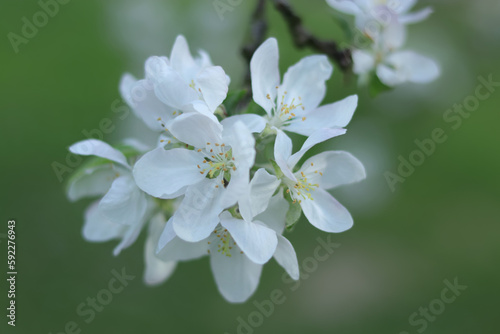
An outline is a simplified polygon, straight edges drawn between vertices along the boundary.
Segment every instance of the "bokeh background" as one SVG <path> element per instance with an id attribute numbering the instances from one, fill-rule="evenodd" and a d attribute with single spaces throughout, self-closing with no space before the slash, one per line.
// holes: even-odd
<path id="1" fill-rule="evenodd" d="M 341 247 L 306 278 L 294 292 L 282 279 L 282 269 L 273 261 L 265 266 L 259 288 L 245 305 L 228 304 L 218 293 L 206 258 L 181 264 L 166 284 L 152 289 L 142 283 L 144 232 L 136 243 L 117 257 L 112 256 L 113 243 L 89 244 L 80 236 L 84 210 L 90 201 L 70 203 L 51 165 L 55 161 L 65 164 L 68 145 L 85 138 L 81 131 L 96 129 L 103 118 L 112 118 L 117 129 L 104 138 L 112 143 L 135 133 L 140 124 L 133 116 L 121 121 L 111 109 L 112 102 L 120 98 L 117 85 L 122 74 L 127 71 L 141 77 L 144 60 L 151 55 L 168 55 L 176 34 L 185 34 L 194 52 L 201 47 L 210 53 L 215 64 L 222 65 L 232 78 L 233 89 L 239 87 L 246 69 L 239 50 L 246 39 L 254 1 L 244 1 L 220 20 L 212 1 L 122 0 L 69 1 L 15 54 L 7 37 L 8 32 L 20 33 L 23 17 L 30 17 L 41 9 L 36 1 L 1 1 L 0 10 L 1 44 L 0 48 L 1 218 L 0 233 L 6 234 L 8 218 L 17 220 L 17 327 L 6 326 L 6 241 L 1 238 L 1 333 L 61 333 L 68 321 L 76 321 L 83 333 L 237 333 L 238 317 L 246 319 L 256 308 L 252 301 L 268 300 L 272 290 L 281 289 L 287 297 L 254 333 L 415 333 L 422 327 L 409 325 L 408 317 L 440 296 L 445 280 L 457 280 L 468 288 L 425 328 L 425 333 L 498 333 L 500 201 L 499 92 L 495 92 L 455 130 L 442 120 L 444 112 L 476 91 L 478 75 L 500 81 L 499 2 L 494 0 L 452 0 L 420 1 L 418 6 L 433 5 L 435 12 L 426 22 L 410 26 L 408 47 L 435 58 L 442 66 L 442 76 L 430 85 L 404 85 L 372 99 L 364 88 L 359 89 L 354 78 L 347 80 L 338 69 L 329 82 L 325 104 L 358 92 L 361 101 L 347 134 L 317 148 L 349 150 L 366 164 L 368 180 L 333 192 L 355 217 L 355 226 L 350 231 L 331 237 Z M 428 138 L 434 128 L 442 128 L 449 138 L 392 193 L 383 174 L 387 171 L 396 172 L 400 155 L 406 158 L 416 147 L 413 140 Z M 88 325 L 75 312 L 78 305 L 107 286 L 112 270 L 124 267 L 136 278 Z M 290 1 L 304 19 L 305 25 L 320 37 L 345 40 L 334 13 L 323 0 L 299 1 Z M 295 49 L 281 17 L 269 6 L 270 35 L 279 38 L 282 71 L 312 51 Z M 302 220 L 293 233 L 286 235 L 294 243 L 300 262 L 313 255 L 317 237 L 328 237 Z"/>

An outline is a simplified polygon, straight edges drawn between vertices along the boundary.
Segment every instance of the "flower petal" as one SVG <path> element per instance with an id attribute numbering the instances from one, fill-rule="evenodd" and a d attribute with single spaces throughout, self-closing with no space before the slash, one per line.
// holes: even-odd
<path id="1" fill-rule="evenodd" d="M 146 212 L 147 206 L 146 196 L 136 185 L 131 175 L 126 175 L 118 177 L 112 184 L 111 187 L 107 193 L 102 199 L 99 204 L 99 208 L 101 212 L 106 218 L 115 223 L 127 225 L 135 225 L 142 221 Z"/>
<path id="2" fill-rule="evenodd" d="M 177 72 L 181 74 L 184 79 L 189 83 L 195 77 L 198 67 L 190 52 L 189 47 L 187 41 L 183 35 L 179 35 L 176 39 L 172 48 L 170 59 L 170 64 Z"/>
<path id="3" fill-rule="evenodd" d="M 391 9 L 392 9 L 399 14 L 403 14 L 408 12 L 417 2 L 417 0 L 401 0 L 393 3 L 393 6 L 391 6 Z M 392 8 L 392 7 L 395 7 L 396 8 Z"/>
<path id="4" fill-rule="evenodd" d="M 426 7 L 416 12 L 410 13 L 408 13 L 399 17 L 399 21 L 404 24 L 411 24 L 420 22 L 426 19 L 433 13 L 433 9 L 430 7 Z"/>
<path id="5" fill-rule="evenodd" d="M 146 60 L 145 65 L 145 75 L 147 80 L 153 82 L 151 83 L 156 83 L 161 77 L 165 76 L 167 68 L 171 66 L 168 58 L 166 57 L 151 56 Z"/>
<path id="6" fill-rule="evenodd" d="M 235 164 L 238 169 L 250 169 L 254 165 L 256 152 L 255 147 L 255 138 L 248 128 L 243 122 L 239 121 L 234 123 L 231 127 L 224 128 L 223 135 L 223 141 L 231 146 L 232 150 L 232 154 L 235 159 Z"/>
<path id="7" fill-rule="evenodd" d="M 239 206 L 240 212 L 243 218 L 248 221 L 252 221 L 253 218 L 259 214 L 265 211 L 269 204 L 269 201 L 281 182 L 276 176 L 269 174 L 263 167 L 262 169 L 257 170 L 249 184 L 249 186 L 239 201 Z"/>
<path id="8" fill-rule="evenodd" d="M 239 247 L 249 259 L 258 264 L 265 264 L 273 255 L 277 246 L 277 240 L 276 233 L 272 230 L 258 223 L 250 222 L 234 218 L 227 212 L 223 212 L 220 217 L 221 225 L 227 229 Z"/>
<path id="9" fill-rule="evenodd" d="M 152 286 L 158 285 L 166 281 L 174 271 L 177 263 L 174 261 L 169 261 L 167 262 L 160 259 L 156 256 L 156 246 L 158 241 L 158 237 L 165 225 L 165 219 L 162 214 L 158 214 L 154 217 L 153 217 L 150 223 L 149 231 L 144 250 L 145 269 L 143 279 L 146 284 Z"/>
<path id="10" fill-rule="evenodd" d="M 352 51 L 353 65 L 353 72 L 357 74 L 363 74 L 369 72 L 373 70 L 375 66 L 375 58 L 373 54 L 367 51 L 363 50 L 358 50 L 356 49 Z"/>
<path id="11" fill-rule="evenodd" d="M 72 178 L 68 187 L 67 194 L 70 201 L 76 201 L 82 198 L 103 195 L 108 191 L 116 175 L 117 171 L 112 168 L 108 165 L 104 165 L 84 172 L 79 175 L 75 178 Z"/>
<path id="12" fill-rule="evenodd" d="M 282 234 L 284 230 L 285 226 L 286 215 L 289 209 L 289 205 L 287 201 L 283 198 L 283 194 L 281 192 L 274 196 L 270 199 L 269 204 L 266 210 L 260 214 L 255 217 L 254 220 L 259 221 L 263 223 L 268 227 L 274 230 L 278 234 Z"/>
<path id="13" fill-rule="evenodd" d="M 438 65 L 434 60 L 411 51 L 401 51 L 391 55 L 385 60 L 388 65 L 379 65 L 377 69 L 377 75 L 384 84 L 391 86 L 403 83 L 407 81 L 415 83 L 427 83 L 436 79 L 440 74 L 440 69 Z"/>
<path id="14" fill-rule="evenodd" d="M 94 139 L 88 139 L 76 143 L 69 147 L 70 151 L 75 154 L 86 156 L 94 155 L 120 164 L 130 169 L 130 167 L 125 156 L 118 150 L 112 147 L 108 144 L 102 141 Z"/>
<path id="15" fill-rule="evenodd" d="M 353 223 L 353 219 L 347 209 L 343 206 L 331 195 L 325 189 L 317 188 L 312 194 L 313 200 L 309 199 L 305 199 L 301 201 L 301 206 L 304 213 L 310 223 L 322 231 L 336 233 L 342 232 L 352 227 Z"/>
<path id="16" fill-rule="evenodd" d="M 308 114 L 305 120 L 297 120 L 291 123 L 285 130 L 301 134 L 307 136 L 311 136 L 313 133 L 322 128 L 344 128 L 351 120 L 355 110 L 356 110 L 358 99 L 357 95 L 352 95 L 342 100 L 331 104 L 330 104 L 319 107 Z"/>
<path id="17" fill-rule="evenodd" d="M 99 209 L 98 202 L 93 202 L 87 209 L 85 213 L 85 220 L 82 232 L 84 239 L 91 242 L 103 242 L 122 237 L 127 229 L 127 226 L 109 221 L 106 217 L 102 215 Z"/>
<path id="18" fill-rule="evenodd" d="M 227 97 L 228 87 L 229 82 L 225 72 L 220 66 L 214 66 L 212 67 L 208 67 L 204 69 L 197 75 L 196 79 L 197 85 L 203 95 L 203 98 L 206 103 L 211 111 L 214 112 L 225 99 Z"/>
<path id="19" fill-rule="evenodd" d="M 298 262 L 297 258 L 296 253 L 292 245 L 284 236 L 278 235 L 278 245 L 274 257 L 275 259 L 285 270 L 292 279 L 297 280 L 300 278 L 300 274 Z"/>
<path id="20" fill-rule="evenodd" d="M 216 188 L 217 183 L 217 179 L 205 179 L 195 185 L 188 187 L 185 196 L 173 217 L 173 227 L 176 234 L 182 239 L 189 242 L 196 242 L 207 238 L 219 222 L 219 215 L 225 208 L 221 203 L 221 198 L 226 190 L 222 187 Z"/>
<path id="21" fill-rule="evenodd" d="M 244 114 L 240 115 L 236 115 L 228 117 L 221 121 L 221 125 L 225 128 L 233 127 L 235 123 L 239 121 L 243 123 L 252 133 L 259 133 L 263 131 L 266 125 L 266 120 L 262 117 L 258 115 L 254 114 Z"/>
<path id="22" fill-rule="evenodd" d="M 146 221 L 145 216 L 143 219 L 136 224 L 128 227 L 121 241 L 115 248 L 113 251 L 113 255 L 118 256 L 121 252 L 123 250 L 127 248 L 133 244 L 137 239 Z"/>
<path id="23" fill-rule="evenodd" d="M 125 100 L 132 109 L 135 115 L 140 119 L 151 129 L 156 131 L 160 131 L 164 130 L 161 124 L 168 124 L 169 121 L 174 118 L 173 113 L 174 109 L 159 100 L 155 93 L 152 81 L 148 80 L 141 80 L 137 81 L 132 84 L 127 83 L 128 77 L 123 77 L 121 85 L 121 94 Z"/>
<path id="24" fill-rule="evenodd" d="M 185 187 L 199 182 L 205 178 L 205 175 L 200 174 L 200 170 L 196 167 L 203 160 L 203 156 L 197 152 L 185 149 L 179 149 L 165 150 L 160 147 L 146 154 L 135 164 L 133 172 L 134 178 L 137 186 L 147 193 L 154 197 L 161 198 L 175 198 L 174 195 L 179 196 L 179 191 Z"/>
<path id="25" fill-rule="evenodd" d="M 176 236 L 173 226 L 173 218 L 170 218 L 164 228 L 157 246 L 156 249 L 157 256 L 164 261 L 186 261 L 195 259 L 207 255 L 207 251 L 209 248 L 208 239 L 198 242 L 187 242 Z"/>
<path id="26" fill-rule="evenodd" d="M 157 78 L 157 82 L 154 87 L 154 91 L 157 97 L 164 103 L 173 108 L 182 110 L 185 105 L 197 100 L 198 100 L 198 93 L 192 86 L 191 88 L 189 81 L 187 81 L 176 71 L 172 67 L 167 67 L 163 76 Z"/>
<path id="27" fill-rule="evenodd" d="M 358 15 L 363 13 L 363 11 L 357 3 L 356 1 L 350 0 L 327 0 L 327 3 L 333 8 L 341 12 L 352 15 Z"/>
<path id="28" fill-rule="evenodd" d="M 187 113 L 189 114 L 184 114 L 178 117 L 172 122 L 169 131 L 180 141 L 186 143 L 197 148 L 203 148 L 207 147 L 207 143 L 215 144 L 216 143 L 222 144 L 222 126 L 203 115 L 195 113 Z"/>
<path id="29" fill-rule="evenodd" d="M 293 145 L 291 140 L 284 132 L 280 130 L 275 128 L 277 132 L 277 135 L 274 147 L 274 154 L 275 160 L 278 165 L 285 176 L 294 181 L 297 181 L 295 177 L 292 172 L 293 166 L 288 166 L 288 160 L 290 159 Z"/>
<path id="30" fill-rule="evenodd" d="M 254 101 L 262 107 L 270 115 L 271 111 L 275 105 L 275 102 L 277 91 L 276 87 L 280 84 L 279 63 L 279 53 L 277 41 L 275 38 L 268 38 L 255 52 L 250 63 L 253 97 Z"/>
<path id="31" fill-rule="evenodd" d="M 301 169 L 307 177 L 310 183 L 319 185 L 322 189 L 331 189 L 343 185 L 358 182 L 366 178 L 366 172 L 362 163 L 350 153 L 341 151 L 330 151 L 326 152 L 323 152 L 306 160 Z"/>
<path id="32" fill-rule="evenodd" d="M 306 113 L 318 107 L 325 95 L 326 89 L 325 81 L 329 79 L 333 71 L 333 67 L 329 62 L 327 57 L 323 55 L 314 55 L 303 58 L 296 64 L 290 67 L 284 76 L 283 82 L 278 91 L 278 101 L 284 105 L 291 106 L 293 100 L 293 104 L 297 105 L 301 104 L 301 108 L 303 107 Z"/>
<path id="33" fill-rule="evenodd" d="M 234 303 L 241 303 L 247 300 L 255 291 L 259 283 L 260 277 L 262 270 L 262 266 L 253 262 L 244 255 L 239 252 L 235 252 L 229 257 L 219 252 L 212 252 L 210 259 L 211 268 L 218 288 L 220 292 L 227 301 Z"/>
<path id="34" fill-rule="evenodd" d="M 288 165 L 292 170 L 298 162 L 308 150 L 317 144 L 325 141 L 337 136 L 342 135 L 346 133 L 345 129 L 338 128 L 332 129 L 325 128 L 319 130 L 315 132 L 310 136 L 308 138 L 304 143 L 300 150 L 291 156 L 288 160 Z"/>

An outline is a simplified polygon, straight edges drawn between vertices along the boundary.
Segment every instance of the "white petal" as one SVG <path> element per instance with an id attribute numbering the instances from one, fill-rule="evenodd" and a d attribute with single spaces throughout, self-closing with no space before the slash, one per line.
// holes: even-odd
<path id="1" fill-rule="evenodd" d="M 259 214 L 265 211 L 269 204 L 269 201 L 281 182 L 275 176 L 268 173 L 265 169 L 261 168 L 254 175 L 249 185 L 249 189 L 247 190 L 239 201 L 239 207 L 242 217 L 248 221 L 252 221 L 253 218 Z"/>
<path id="2" fill-rule="evenodd" d="M 87 209 L 85 213 L 85 220 L 84 225 L 82 231 L 83 236 L 87 241 L 94 242 L 103 242 L 122 237 L 126 231 L 127 227 L 123 225 L 114 223 L 110 221 L 100 213 L 98 206 L 98 202 L 93 202 Z"/>
<path id="3" fill-rule="evenodd" d="M 236 115 L 228 117 L 221 121 L 222 126 L 225 128 L 233 127 L 236 122 L 240 121 L 253 133 L 259 133 L 263 131 L 266 125 L 266 120 L 262 117 L 258 115 L 254 114 L 243 114 L 241 115 Z"/>
<path id="4" fill-rule="evenodd" d="M 104 216 L 111 221 L 119 224 L 130 225 L 136 225 L 143 219 L 147 208 L 147 203 L 146 196 L 136 185 L 131 175 L 126 175 L 118 177 L 112 184 L 111 187 L 107 193 L 102 199 L 99 204 L 99 209 Z"/>
<path id="5" fill-rule="evenodd" d="M 221 225 L 227 229 L 239 247 L 249 259 L 258 264 L 265 264 L 273 255 L 277 246 L 277 240 L 276 233 L 271 229 L 259 224 L 258 222 L 255 223 L 233 218 L 230 213 L 224 212 L 220 217 L 221 221 Z"/>
<path id="6" fill-rule="evenodd" d="M 255 138 L 247 126 L 242 121 L 238 121 L 233 123 L 231 127 L 225 127 L 222 135 L 224 143 L 229 144 L 233 150 L 232 154 L 235 159 L 236 167 L 248 169 L 254 165 L 256 152 L 255 149 Z"/>
<path id="7" fill-rule="evenodd" d="M 255 291 L 259 282 L 262 269 L 262 265 L 257 264 L 248 259 L 245 255 L 235 251 L 230 258 L 219 252 L 212 252 L 210 259 L 211 268 L 218 288 L 223 297 L 230 302 L 235 303 L 241 303 L 247 300 Z"/>
<path id="8" fill-rule="evenodd" d="M 292 172 L 293 166 L 288 166 L 288 160 L 291 156 L 292 150 L 293 145 L 291 139 L 282 131 L 276 128 L 277 135 L 274 147 L 274 154 L 275 160 L 278 165 L 285 176 L 294 181 L 297 181 L 295 177 Z"/>
<path id="9" fill-rule="evenodd" d="M 406 40 L 406 26 L 402 24 L 398 21 L 395 16 L 392 21 L 385 27 L 382 33 L 382 36 L 385 49 L 390 51 L 400 49 L 404 44 Z"/>
<path id="10" fill-rule="evenodd" d="M 353 65 L 353 72 L 357 74 L 363 74 L 369 72 L 373 70 L 375 66 L 375 59 L 374 55 L 370 52 L 363 50 L 358 50 L 356 49 L 352 51 Z"/>
<path id="11" fill-rule="evenodd" d="M 134 225 L 128 227 L 121 241 L 115 248 L 112 253 L 116 256 L 118 256 L 121 252 L 121 251 L 127 248 L 133 244 L 137 239 L 146 221 L 146 217 L 144 217 L 141 221 Z"/>
<path id="12" fill-rule="evenodd" d="M 169 121 L 174 118 L 173 113 L 174 109 L 159 100 L 155 92 L 153 83 L 149 80 L 139 80 L 132 85 L 128 93 L 122 92 L 122 95 L 134 112 L 136 116 L 140 119 L 151 129 L 157 131 L 161 131 L 165 129 L 160 124 L 168 124 Z"/>
<path id="13" fill-rule="evenodd" d="M 310 194 L 312 194 L 313 200 L 309 199 L 305 199 L 301 201 L 301 206 L 305 216 L 312 225 L 323 231 L 337 233 L 345 231 L 352 227 L 353 223 L 352 217 L 345 207 L 344 207 L 325 190 L 319 188 Z"/>
<path id="14" fill-rule="evenodd" d="M 164 227 L 158 240 L 158 243 L 155 252 L 158 253 L 169 243 L 175 238 L 177 237 L 177 236 L 173 228 L 173 217 L 171 217 L 164 226 Z"/>
<path id="15" fill-rule="evenodd" d="M 132 75 L 128 73 L 125 73 L 121 78 L 120 80 L 119 89 L 121 95 L 126 102 L 130 105 L 132 104 L 131 95 L 131 91 L 133 86 L 137 81 L 137 79 Z"/>
<path id="16" fill-rule="evenodd" d="M 207 52 L 203 50 L 199 50 L 198 53 L 199 53 L 199 57 L 196 58 L 195 61 L 197 64 L 199 68 L 203 68 L 211 66 L 213 66 L 210 56 Z"/>
<path id="17" fill-rule="evenodd" d="M 220 186 L 216 189 L 217 179 L 205 179 L 195 185 L 188 187 L 184 199 L 175 213 L 173 219 L 173 227 L 176 234 L 183 240 L 191 242 L 196 242 L 207 238 L 219 222 L 219 214 L 226 208 L 220 202 L 221 194 L 227 190 Z"/>
<path id="18" fill-rule="evenodd" d="M 154 91 L 156 95 L 162 102 L 175 109 L 182 109 L 185 105 L 197 100 L 198 100 L 198 93 L 190 86 L 190 82 L 185 80 L 179 73 L 169 66 L 165 71 L 166 73 L 160 78 L 158 80 L 154 87 Z"/>
<path id="19" fill-rule="evenodd" d="M 285 269 L 292 279 L 297 280 L 300 278 L 300 274 L 299 269 L 296 253 L 291 243 L 287 239 L 280 235 L 278 235 L 278 245 L 276 251 L 274 255 L 275 260 Z"/>
<path id="20" fill-rule="evenodd" d="M 338 151 L 329 151 L 327 152 L 323 152 L 308 159 L 302 166 L 301 171 L 307 176 L 310 183 L 317 184 L 322 188 L 329 189 L 342 185 L 358 182 L 366 178 L 366 172 L 362 163 L 348 152 Z"/>
<path id="21" fill-rule="evenodd" d="M 206 239 L 199 242 L 187 242 L 176 236 L 173 226 L 173 217 L 166 224 L 161 235 L 158 243 L 156 249 L 157 256 L 164 261 L 186 261 L 195 259 L 207 255 L 210 247 L 207 241 L 212 239 Z"/>
<path id="22" fill-rule="evenodd" d="M 255 52 L 250 63 L 253 98 L 255 102 L 265 109 L 269 115 L 274 106 L 277 92 L 276 86 L 278 86 L 280 81 L 279 66 L 279 52 L 277 42 L 275 38 L 268 38 Z"/>
<path id="23" fill-rule="evenodd" d="M 205 175 L 200 174 L 200 170 L 196 166 L 203 161 L 203 156 L 197 152 L 184 149 L 180 149 L 165 150 L 162 148 L 158 148 L 146 154 L 135 164 L 133 174 L 137 186 L 147 193 L 154 197 L 163 198 L 174 198 L 173 195 L 179 195 L 178 191 L 189 185 L 194 184 L 204 179 Z"/>
<path id="24" fill-rule="evenodd" d="M 222 144 L 222 126 L 201 114 L 193 113 L 187 113 L 189 114 L 184 114 L 178 117 L 172 122 L 169 130 L 176 138 L 178 140 L 198 148 L 205 148 L 209 142 L 212 146 L 216 143 Z"/>
<path id="25" fill-rule="evenodd" d="M 178 237 L 174 237 L 162 250 L 160 250 L 156 256 L 163 261 L 171 262 L 176 261 L 182 262 L 194 260 L 204 256 L 208 255 L 209 246 L 206 239 L 198 242 L 188 242 L 183 240 Z"/>
<path id="26" fill-rule="evenodd" d="M 212 67 L 208 67 L 202 70 L 197 76 L 196 80 L 198 88 L 200 89 L 204 100 L 207 104 L 210 110 L 214 112 L 219 105 L 224 101 L 227 95 L 228 89 L 228 82 L 227 77 L 222 67 L 218 66 L 214 66 Z"/>
<path id="27" fill-rule="evenodd" d="M 290 67 L 284 76 L 283 83 L 280 87 L 278 93 L 278 102 L 291 106 L 293 100 L 293 104 L 297 105 L 301 104 L 301 108 L 304 107 L 306 113 L 318 107 L 325 95 L 326 89 L 325 81 L 329 79 L 332 73 L 333 69 L 326 56 L 322 55 L 312 55 L 304 58 L 294 65 Z"/>
<path id="28" fill-rule="evenodd" d="M 268 227 L 274 230 L 278 234 L 282 234 L 284 230 L 285 226 L 285 221 L 289 206 L 288 202 L 283 198 L 283 194 L 280 192 L 274 196 L 270 199 L 269 204 L 266 210 L 260 214 L 255 217 L 254 219 L 263 223 Z"/>
<path id="29" fill-rule="evenodd" d="M 408 12 L 417 2 L 417 0 L 399 0 L 398 2 L 394 2 L 394 5 L 390 7 L 396 12 L 400 14 L 402 14 Z M 396 7 L 394 8 L 391 7 Z"/>
<path id="30" fill-rule="evenodd" d="M 170 65 L 183 76 L 183 78 L 189 82 L 192 78 L 193 80 L 196 73 L 194 72 L 199 68 L 192 56 L 190 52 L 188 44 L 184 36 L 179 35 L 176 39 L 171 52 L 170 61 Z"/>
<path id="31" fill-rule="evenodd" d="M 420 22 L 428 18 L 433 12 L 432 8 L 430 6 L 416 12 L 406 14 L 399 17 L 400 22 L 404 24 L 411 24 Z"/>
<path id="32" fill-rule="evenodd" d="M 327 3 L 332 7 L 337 10 L 347 14 L 355 15 L 362 14 L 363 12 L 359 5 L 355 1 L 351 0 L 327 0 Z"/>
<path id="33" fill-rule="evenodd" d="M 119 150 L 115 149 L 108 144 L 102 141 L 94 139 L 88 139 L 76 143 L 69 147 L 70 151 L 75 154 L 87 156 L 93 155 L 116 162 L 126 167 L 130 168 L 126 158 Z"/>
<path id="34" fill-rule="evenodd" d="M 116 176 L 117 171 L 116 171 L 108 165 L 104 165 L 87 171 L 82 172 L 79 176 L 74 179 L 72 179 L 67 191 L 68 197 L 71 201 L 76 201 L 85 197 L 91 197 L 105 194 L 109 189 Z"/>
<path id="35" fill-rule="evenodd" d="M 144 276 L 143 278 L 146 285 L 154 286 L 162 283 L 169 278 L 176 268 L 176 261 L 163 261 L 156 256 L 156 246 L 158 241 L 158 237 L 165 225 L 165 219 L 162 214 L 158 214 L 151 220 L 150 224 L 149 231 L 144 250 L 144 255 L 145 267 Z"/>
<path id="36" fill-rule="evenodd" d="M 435 61 L 429 58 L 416 53 L 412 51 L 401 51 L 391 55 L 386 59 L 386 63 L 390 66 L 380 65 L 377 69 L 377 74 L 381 81 L 389 86 L 393 86 L 407 81 L 415 83 L 427 83 L 433 81 L 440 75 L 440 71 L 439 67 Z"/>
<path id="37" fill-rule="evenodd" d="M 341 128 L 331 129 L 325 128 L 319 130 L 315 132 L 310 136 L 308 138 L 304 143 L 300 150 L 291 156 L 288 160 L 288 165 L 292 170 L 298 162 L 308 150 L 317 144 L 325 141 L 337 136 L 345 134 L 346 130 Z"/>
<path id="38" fill-rule="evenodd" d="M 358 101 L 357 95 L 352 95 L 342 100 L 331 104 L 322 106 L 307 114 L 307 118 L 303 121 L 299 119 L 293 122 L 285 128 L 285 130 L 301 134 L 306 136 L 310 136 L 319 129 L 326 128 L 343 128 L 349 123 L 356 109 Z"/>
<path id="39" fill-rule="evenodd" d="M 152 56 L 147 59 L 145 63 L 145 75 L 147 80 L 156 83 L 162 77 L 166 75 L 166 70 L 170 67 L 170 63 L 167 57 Z"/>

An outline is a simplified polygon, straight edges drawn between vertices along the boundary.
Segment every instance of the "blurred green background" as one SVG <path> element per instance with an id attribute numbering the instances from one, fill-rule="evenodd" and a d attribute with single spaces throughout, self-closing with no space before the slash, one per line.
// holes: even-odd
<path id="1" fill-rule="evenodd" d="M 119 97 L 118 82 L 124 71 L 142 77 L 144 60 L 151 55 L 168 54 L 177 33 L 185 34 L 193 51 L 202 48 L 209 52 L 214 63 L 223 66 L 237 89 L 246 70 L 239 53 L 248 32 L 248 22 L 255 1 L 244 1 L 220 20 L 211 1 L 120 0 L 100 1 L 71 1 L 59 7 L 59 12 L 15 53 L 7 37 L 8 32 L 20 34 L 23 16 L 30 18 L 41 9 L 36 1 L 1 1 L 0 6 L 1 47 L 0 52 L 1 200 L 1 233 L 7 233 L 7 219 L 17 220 L 17 327 L 6 326 L 6 241 L 1 239 L 1 333 L 61 333 L 69 321 L 75 321 L 83 333 L 237 333 L 238 317 L 245 319 L 257 309 L 253 302 L 267 300 L 274 289 L 282 289 L 286 298 L 254 333 L 415 333 L 423 327 L 410 325 L 408 317 L 440 297 L 446 279 L 469 287 L 434 320 L 429 321 L 424 333 L 498 333 L 500 198 L 500 154 L 498 133 L 500 92 L 495 92 L 455 130 L 442 119 L 445 111 L 475 92 L 479 75 L 500 81 L 499 4 L 496 0 L 420 1 L 419 7 L 431 4 L 436 12 L 426 22 L 409 27 L 408 47 L 434 58 L 442 65 L 442 76 L 430 85 L 403 85 L 374 99 L 336 70 L 328 85 L 326 104 L 358 92 L 361 102 L 346 135 L 317 148 L 349 150 L 367 165 L 368 180 L 332 192 L 354 214 L 355 228 L 331 238 L 341 246 L 316 270 L 304 277 L 295 292 L 281 279 L 282 269 L 273 261 L 265 266 L 259 289 L 244 305 L 227 304 L 216 289 L 207 258 L 179 265 L 174 275 L 163 285 L 152 289 L 142 284 L 144 235 L 117 258 L 111 255 L 115 243 L 89 244 L 80 236 L 84 210 L 90 201 L 69 202 L 51 166 L 54 161 L 65 164 L 68 145 L 85 138 L 81 131 L 96 129 L 103 118 L 112 118 L 117 130 L 104 138 L 112 143 L 132 134 L 139 123 L 133 116 L 121 121 L 110 108 Z M 435 128 L 442 128 L 449 138 L 392 193 L 384 177 L 386 171 L 396 172 L 401 154 L 406 159 L 415 148 L 414 140 L 428 138 Z M 112 270 L 124 268 L 136 277 L 89 325 L 75 312 L 78 305 L 108 286 Z M 332 11 L 323 0 L 305 1 L 291 0 L 307 26 L 320 37 L 344 39 Z M 282 72 L 312 50 L 295 50 L 281 17 L 269 6 L 270 35 L 279 38 Z M 295 246 L 300 263 L 313 254 L 318 238 L 328 236 L 303 221 L 287 236 Z"/>

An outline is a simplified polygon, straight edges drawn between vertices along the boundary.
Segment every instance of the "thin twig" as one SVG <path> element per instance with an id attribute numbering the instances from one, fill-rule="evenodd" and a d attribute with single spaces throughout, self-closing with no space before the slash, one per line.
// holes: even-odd
<path id="1" fill-rule="evenodd" d="M 268 28 L 268 24 L 266 18 L 265 18 L 266 0 L 257 0 L 257 5 L 255 10 L 252 16 L 252 20 L 250 33 L 251 37 L 251 41 L 242 48 L 242 52 L 243 56 L 249 65 L 253 55 L 259 46 L 264 42 Z M 249 87 L 251 80 L 250 76 L 250 72 L 248 69 L 245 79 L 245 85 Z"/>
<path id="2" fill-rule="evenodd" d="M 346 72 L 351 68 L 352 60 L 351 51 L 348 49 L 341 49 L 336 42 L 320 39 L 311 34 L 302 24 L 302 20 L 295 12 L 287 0 L 272 0 L 277 10 L 282 16 L 286 22 L 295 44 L 297 47 L 302 48 L 309 47 L 321 53 L 325 54 L 338 64 L 342 71 Z"/>
<path id="3" fill-rule="evenodd" d="M 257 4 L 253 14 L 250 30 L 250 42 L 242 47 L 241 52 L 247 63 L 247 69 L 244 80 L 244 85 L 247 91 L 245 95 L 238 104 L 237 109 L 234 113 L 239 113 L 247 107 L 252 97 L 250 63 L 254 53 L 260 45 L 264 42 L 268 28 L 268 24 L 265 16 L 266 4 L 266 0 L 257 0 Z"/>

